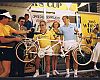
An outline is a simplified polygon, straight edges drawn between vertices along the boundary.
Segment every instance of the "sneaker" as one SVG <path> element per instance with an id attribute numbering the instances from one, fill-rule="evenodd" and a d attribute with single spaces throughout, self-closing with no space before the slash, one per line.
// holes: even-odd
<path id="1" fill-rule="evenodd" d="M 58 76 L 60 73 L 56 70 L 55 71 L 55 72 Z"/>
<path id="2" fill-rule="evenodd" d="M 50 75 L 50 73 L 47 73 L 46 76 L 48 79 Z"/>
<path id="3" fill-rule="evenodd" d="M 54 77 L 55 75 L 56 77 L 56 73 L 54 69 L 52 73 Z"/>
<path id="4" fill-rule="evenodd" d="M 77 78 L 78 76 L 79 75 L 75 75 L 74 73 L 74 78 Z"/>
<path id="5" fill-rule="evenodd" d="M 38 77 L 39 75 L 39 73 L 36 73 L 32 76 L 34 77 Z"/>
<path id="6" fill-rule="evenodd" d="M 100 70 L 95 66 L 94 66 L 94 70 Z"/>
<path id="7" fill-rule="evenodd" d="M 66 74 L 65 78 L 69 78 L 70 76 L 70 74 Z"/>

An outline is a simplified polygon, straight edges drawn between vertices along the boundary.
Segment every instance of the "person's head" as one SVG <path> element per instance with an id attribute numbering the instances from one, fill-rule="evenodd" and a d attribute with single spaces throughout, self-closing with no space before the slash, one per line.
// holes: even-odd
<path id="1" fill-rule="evenodd" d="M 23 26 L 25 22 L 25 18 L 23 17 L 19 17 L 18 22 L 21 26 Z"/>
<path id="2" fill-rule="evenodd" d="M 42 20 L 41 20 L 39 24 L 40 28 L 40 30 L 44 31 L 45 30 L 47 29 L 46 25 L 46 21 Z"/>
<path id="3" fill-rule="evenodd" d="M 16 15 L 12 15 L 12 21 L 15 21 L 16 23 Z"/>
<path id="4" fill-rule="evenodd" d="M 54 21 L 52 25 L 53 28 L 59 28 L 60 27 L 60 23 L 56 21 Z"/>
<path id="5" fill-rule="evenodd" d="M 96 24 L 96 29 L 97 27 L 99 32 L 99 24 Z"/>
<path id="6" fill-rule="evenodd" d="M 96 34 L 99 30 L 99 28 L 95 26 L 92 31 L 94 31 L 92 32 Z"/>
<path id="7" fill-rule="evenodd" d="M 8 23 L 12 17 L 11 17 L 10 13 L 6 10 L 4 9 L 0 9 L 0 22 L 5 25 L 8 24 Z"/>
<path id="8" fill-rule="evenodd" d="M 62 19 L 65 25 L 70 23 L 68 22 L 70 21 L 68 16 L 63 16 Z"/>
<path id="9" fill-rule="evenodd" d="M 29 19 L 29 14 L 25 14 L 24 16 L 26 21 L 27 20 Z"/>

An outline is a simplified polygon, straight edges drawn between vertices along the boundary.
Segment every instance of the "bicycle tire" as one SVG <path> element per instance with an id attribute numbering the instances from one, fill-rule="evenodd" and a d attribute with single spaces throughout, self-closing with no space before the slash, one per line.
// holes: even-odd
<path id="1" fill-rule="evenodd" d="M 77 47 L 74 51 L 73 49 L 72 55 L 75 62 L 79 65 L 84 66 L 89 64 L 92 60 L 93 56 L 93 52 L 88 46 L 84 45 L 80 45 L 80 47 Z M 74 55 L 76 52 L 77 50 L 77 60 L 74 56 L 76 55 Z"/>
<path id="2" fill-rule="evenodd" d="M 35 43 L 31 41 L 30 43 L 30 40 L 27 44 L 25 41 L 22 41 L 20 42 L 16 45 L 16 56 L 18 59 L 19 60 L 22 62 L 27 63 L 33 61 L 36 57 L 38 55 L 35 54 L 33 54 L 38 52 L 38 48 L 36 44 Z M 34 53 L 30 53 L 34 51 L 31 51 L 34 47 L 35 49 Z M 30 47 L 27 47 L 27 45 L 31 45 L 31 49 Z M 27 50 L 28 50 L 28 51 L 27 52 Z M 30 52 L 29 53 L 29 51 L 30 51 Z M 30 56 L 31 56 L 31 57 L 30 58 Z"/>

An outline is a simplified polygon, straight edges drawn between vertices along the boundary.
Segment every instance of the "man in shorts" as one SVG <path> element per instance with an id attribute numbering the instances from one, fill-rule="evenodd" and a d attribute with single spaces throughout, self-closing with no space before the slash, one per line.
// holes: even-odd
<path id="1" fill-rule="evenodd" d="M 59 28 L 61 34 L 62 33 L 64 36 L 64 50 L 67 51 L 68 49 L 68 48 L 72 47 L 73 48 L 77 46 L 77 43 L 75 39 L 75 33 L 74 35 L 75 31 L 77 34 L 78 30 L 77 27 L 73 26 L 75 25 L 70 24 L 70 21 L 68 16 L 63 16 L 62 19 L 64 23 L 64 25 L 63 26 Z M 67 57 L 66 58 L 66 62 L 65 60 L 66 64 L 66 69 L 67 73 L 65 77 L 67 78 L 70 77 L 69 71 L 70 63 L 70 52 L 69 52 Z M 79 77 L 77 76 L 78 64 L 75 63 L 75 60 L 74 62 L 74 77 Z M 73 56 L 77 58 L 77 52 L 76 55 Z"/>

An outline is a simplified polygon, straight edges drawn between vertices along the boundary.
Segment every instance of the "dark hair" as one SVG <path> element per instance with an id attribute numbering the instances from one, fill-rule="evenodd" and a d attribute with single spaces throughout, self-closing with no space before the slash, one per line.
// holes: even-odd
<path id="1" fill-rule="evenodd" d="M 0 9 L 0 14 L 2 14 L 8 12 L 8 11 L 4 9 Z M 0 15 L 0 20 L 4 19 L 3 18 L 3 17 L 7 18 L 9 18 L 3 15 Z"/>
<path id="2" fill-rule="evenodd" d="M 65 17 L 68 19 L 70 18 L 67 16 L 63 16 L 62 19 Z"/>
<path id="3" fill-rule="evenodd" d="M 99 24 L 96 24 L 94 27 L 94 29 L 99 30 Z"/>
<path id="4" fill-rule="evenodd" d="M 99 28 L 98 27 L 94 27 L 92 31 L 94 32 L 96 29 L 98 32 Z"/>
<path id="5" fill-rule="evenodd" d="M 12 15 L 12 21 L 16 21 L 16 15 Z"/>
<path id="6" fill-rule="evenodd" d="M 23 17 L 19 17 L 18 22 L 22 19 L 26 20 L 25 19 L 24 17 Z"/>
<path id="7" fill-rule="evenodd" d="M 96 27 L 95 29 L 98 30 L 100 30 Z"/>
<path id="8" fill-rule="evenodd" d="M 29 16 L 29 14 L 25 14 L 25 16 Z"/>
<path id="9" fill-rule="evenodd" d="M 58 27 L 60 27 L 60 23 L 56 21 L 54 21 L 52 25 L 52 27 L 54 27 L 54 23 L 58 23 Z"/>
<path id="10" fill-rule="evenodd" d="M 42 20 L 41 20 L 39 24 L 42 24 L 40 23 L 44 22 L 46 26 L 46 21 Z"/>

